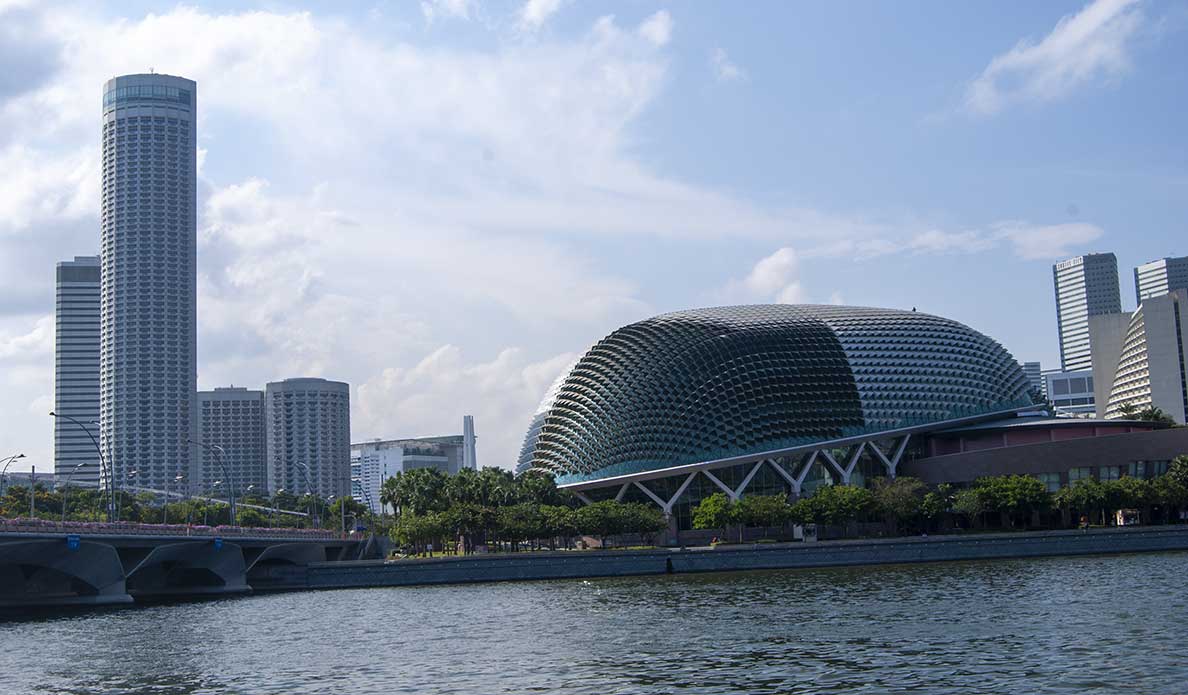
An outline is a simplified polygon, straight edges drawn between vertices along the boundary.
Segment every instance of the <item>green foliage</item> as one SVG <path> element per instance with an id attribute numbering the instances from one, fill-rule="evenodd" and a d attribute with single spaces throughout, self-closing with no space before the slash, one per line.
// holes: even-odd
<path id="1" fill-rule="evenodd" d="M 1135 419 L 1152 422 L 1158 424 L 1172 426 L 1176 424 L 1174 418 L 1163 411 L 1158 406 L 1150 405 L 1137 412 L 1134 416 Z"/>
<path id="2" fill-rule="evenodd" d="M 856 520 L 874 509 L 875 502 L 873 493 L 868 489 L 847 485 L 831 485 L 819 489 L 813 496 L 807 499 L 814 522 L 830 525 L 843 525 Z"/>
<path id="3" fill-rule="evenodd" d="M 926 493 L 920 503 L 920 513 L 923 518 L 933 522 L 951 509 L 953 504 L 953 494 L 952 487 L 947 484 L 939 484 L 936 489 Z"/>
<path id="4" fill-rule="evenodd" d="M 576 524 L 580 533 L 595 536 L 602 540 L 609 536 L 620 534 L 626 530 L 623 525 L 624 517 L 619 511 L 621 503 L 611 500 L 606 500 L 587 505 L 578 509 L 576 513 Z"/>
<path id="5" fill-rule="evenodd" d="M 971 524 L 976 522 L 989 508 L 989 503 L 984 491 L 974 487 L 960 489 L 952 496 L 951 508 L 955 513 L 965 516 Z"/>
<path id="6" fill-rule="evenodd" d="M 790 519 L 791 508 L 784 494 L 774 495 L 762 495 L 744 496 L 736 504 L 732 514 L 737 521 L 748 526 L 773 527 L 780 526 Z"/>
<path id="7" fill-rule="evenodd" d="M 1165 476 L 1177 484 L 1188 488 L 1188 455 L 1179 455 L 1171 463 Z"/>
<path id="8" fill-rule="evenodd" d="M 256 527 L 260 528 L 269 526 L 269 520 L 267 516 L 259 510 L 252 508 L 241 507 L 237 509 L 237 525 L 247 527 Z"/>
<path id="9" fill-rule="evenodd" d="M 723 493 L 714 493 L 702 499 L 693 510 L 692 520 L 693 528 L 698 529 L 723 529 L 736 521 L 734 505 L 727 495 Z"/>
<path id="10" fill-rule="evenodd" d="M 1038 478 L 1024 475 L 1011 475 L 1009 476 L 998 476 L 979 479 L 975 484 L 975 488 L 981 492 L 986 510 L 1006 514 L 1013 520 L 1018 515 L 1025 515 L 1035 511 L 1042 511 L 1052 508 L 1052 495 L 1046 491 L 1046 486 Z"/>
<path id="11" fill-rule="evenodd" d="M 899 477 L 893 479 L 879 478 L 874 481 L 873 493 L 875 506 L 893 525 L 920 516 L 922 503 L 928 491 L 926 485 L 920 480 L 910 477 Z"/>

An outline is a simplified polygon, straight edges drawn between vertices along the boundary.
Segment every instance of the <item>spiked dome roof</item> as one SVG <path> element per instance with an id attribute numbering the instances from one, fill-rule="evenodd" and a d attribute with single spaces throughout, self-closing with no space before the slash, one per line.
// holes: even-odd
<path id="1" fill-rule="evenodd" d="M 661 315 L 620 328 L 596 344 L 556 383 L 539 408 L 524 443 L 521 461 L 553 472 L 561 485 L 785 448 L 1018 409 L 1031 405 L 1028 381 L 1020 366 L 1000 344 L 957 321 L 914 311 L 823 305 L 749 305 L 688 310 Z"/>

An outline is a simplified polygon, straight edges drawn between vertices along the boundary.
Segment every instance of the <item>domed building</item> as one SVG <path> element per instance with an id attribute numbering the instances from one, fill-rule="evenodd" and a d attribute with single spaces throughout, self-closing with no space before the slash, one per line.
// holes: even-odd
<path id="1" fill-rule="evenodd" d="M 1054 443 L 1085 436 L 1151 430 L 1128 422 L 1089 425 L 1036 416 L 1040 402 L 1018 362 L 999 343 L 957 321 L 916 311 L 825 305 L 755 305 L 695 309 L 665 314 L 622 327 L 595 344 L 552 386 L 533 418 L 521 452 L 519 471 L 543 470 L 587 502 L 609 498 L 657 504 L 687 529 L 691 509 L 703 496 L 721 491 L 736 499 L 745 494 L 807 495 L 824 484 L 866 484 L 874 478 L 907 473 L 930 482 L 971 480 L 978 475 L 1031 471 L 1016 445 Z M 1027 451 L 1063 481 L 1059 447 Z"/>

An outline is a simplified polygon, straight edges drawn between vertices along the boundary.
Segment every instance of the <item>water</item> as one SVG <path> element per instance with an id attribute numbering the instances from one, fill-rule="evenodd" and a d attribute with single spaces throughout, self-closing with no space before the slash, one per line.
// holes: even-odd
<path id="1" fill-rule="evenodd" d="M 787 693 L 1188 692 L 1188 660 L 1182 647 L 1188 607 L 1182 581 L 1188 569 L 1188 553 L 1159 554 L 597 580 L 291 593 L 0 622 L 0 693 L 304 694 L 309 693 Z"/>

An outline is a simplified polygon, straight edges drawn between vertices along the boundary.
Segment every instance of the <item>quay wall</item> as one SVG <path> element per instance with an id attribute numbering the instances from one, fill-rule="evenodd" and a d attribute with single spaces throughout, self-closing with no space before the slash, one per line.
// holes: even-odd
<path id="1" fill-rule="evenodd" d="M 614 577 L 769 569 L 781 569 L 997 559 L 1030 557 L 1188 550 L 1188 525 L 1156 527 L 939 536 L 887 539 L 728 546 L 711 549 L 664 549 L 641 551 L 596 551 L 500 554 L 437 559 L 316 563 L 301 567 L 275 567 L 267 577 L 254 578 L 251 585 L 257 591 L 424 585 L 576 578 Z"/>

